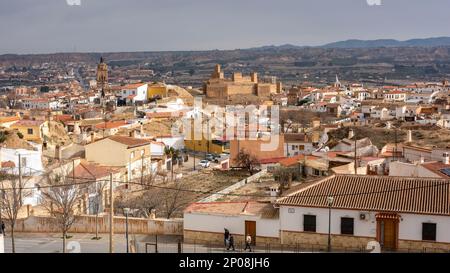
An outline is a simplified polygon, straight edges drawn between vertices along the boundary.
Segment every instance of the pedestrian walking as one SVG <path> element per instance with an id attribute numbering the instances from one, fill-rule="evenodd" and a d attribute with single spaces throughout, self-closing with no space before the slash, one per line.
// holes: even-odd
<path id="1" fill-rule="evenodd" d="M 4 235 L 5 236 L 6 236 L 5 229 L 5 225 L 3 221 L 2 220 L 0 227 L 0 233 Z"/>
<path id="2" fill-rule="evenodd" d="M 245 248 L 244 250 L 245 252 L 248 248 L 250 253 L 251 252 L 252 252 L 251 244 L 252 242 L 252 237 L 249 235 L 247 235 L 246 239 L 245 243 L 246 242 Z"/>
<path id="3" fill-rule="evenodd" d="M 230 234 L 229 230 L 225 228 L 224 231 L 224 243 L 225 247 L 228 247 L 229 239 Z"/>
<path id="4" fill-rule="evenodd" d="M 229 243 L 227 249 L 228 250 L 230 250 L 231 247 L 232 251 L 235 251 L 234 241 L 234 237 L 230 234 L 228 241 Z"/>

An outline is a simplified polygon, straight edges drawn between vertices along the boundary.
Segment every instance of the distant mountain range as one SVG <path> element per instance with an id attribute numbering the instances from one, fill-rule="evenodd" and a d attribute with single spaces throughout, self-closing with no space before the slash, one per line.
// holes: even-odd
<path id="1" fill-rule="evenodd" d="M 389 47 L 429 47 L 446 46 L 450 46 L 450 37 L 434 37 L 436 38 L 413 39 L 408 40 L 404 41 L 400 41 L 392 39 L 366 40 L 359 40 L 355 39 L 343 41 L 336 42 L 325 45 L 321 47 L 328 48 L 366 48 Z"/>
<path id="2" fill-rule="evenodd" d="M 450 46 L 450 37 L 437 37 L 433 38 L 413 39 L 402 41 L 392 39 L 362 40 L 353 39 L 342 41 L 335 42 L 327 44 L 320 46 L 299 46 L 290 44 L 286 44 L 278 46 L 270 45 L 272 46 L 265 46 L 253 48 L 250 48 L 250 50 L 283 50 L 290 49 L 313 48 L 338 48 L 342 49 L 347 48 L 351 49 L 354 48 L 375 48 L 398 47 L 429 47 Z"/>

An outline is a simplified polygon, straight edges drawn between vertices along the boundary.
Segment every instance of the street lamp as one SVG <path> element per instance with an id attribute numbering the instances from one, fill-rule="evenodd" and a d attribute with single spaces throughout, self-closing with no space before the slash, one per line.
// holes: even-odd
<path id="1" fill-rule="evenodd" d="M 328 252 L 331 252 L 331 208 L 333 204 L 334 199 L 335 198 L 331 196 L 327 198 L 327 202 L 329 207 L 329 219 L 328 236 Z"/>
<path id="2" fill-rule="evenodd" d="M 127 247 L 126 253 L 129 253 L 129 247 L 128 232 L 128 216 L 130 208 L 129 210 L 129 208 L 125 208 L 123 209 L 126 217 L 126 249 Z"/>

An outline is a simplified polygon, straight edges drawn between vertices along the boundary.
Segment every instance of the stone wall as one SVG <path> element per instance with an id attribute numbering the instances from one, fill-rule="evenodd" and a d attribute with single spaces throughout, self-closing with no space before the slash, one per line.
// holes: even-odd
<path id="1" fill-rule="evenodd" d="M 326 249 L 328 242 L 328 234 L 323 234 L 303 232 L 281 231 L 281 244 L 294 245 L 298 244 L 307 246 L 312 245 Z M 401 252 L 450 252 L 450 244 L 445 243 L 414 241 L 404 240 L 398 240 L 398 251 Z M 359 249 L 364 251 L 370 241 L 376 241 L 376 237 L 361 237 L 345 235 L 331 235 L 331 243 L 332 247 L 338 249 L 357 250 Z"/>
<path id="2" fill-rule="evenodd" d="M 136 234 L 163 235 L 182 235 L 183 231 L 183 219 L 156 219 L 128 218 L 128 224 L 129 232 Z M 27 218 L 18 220 L 16 231 L 18 232 L 39 233 L 43 232 L 56 233 L 60 232 L 57 224 L 54 218 L 48 217 L 41 217 L 31 216 Z M 95 233 L 96 227 L 96 216 L 77 216 L 76 221 L 70 230 L 73 233 Z M 125 217 L 114 217 L 114 233 L 125 233 L 126 227 L 126 221 Z M 98 227 L 99 233 L 109 233 L 109 217 L 107 214 L 106 216 L 98 218 Z"/>
<path id="3" fill-rule="evenodd" d="M 184 230 L 183 234 L 184 236 L 184 243 L 206 244 L 208 243 L 213 244 L 217 244 L 219 245 L 224 243 L 224 233 L 204 232 L 200 231 Z M 256 238 L 256 245 L 260 246 L 264 246 L 267 244 L 279 244 L 280 242 L 279 238 L 264 237 L 258 236 Z M 244 245 L 245 243 L 245 235 L 239 234 L 232 234 L 234 238 L 235 246 Z"/>
<path id="4" fill-rule="evenodd" d="M 328 234 L 324 234 L 301 232 L 281 231 L 281 243 L 288 245 L 294 245 L 298 244 L 303 245 L 315 245 L 320 246 L 325 249 L 328 244 Z M 335 248 L 344 249 L 365 249 L 369 241 L 374 241 L 376 238 L 339 235 L 331 235 L 331 246 Z"/>
<path id="5" fill-rule="evenodd" d="M 428 242 L 416 241 L 404 240 L 400 240 L 399 239 L 398 244 L 399 251 L 405 251 L 407 250 L 425 252 L 446 252 L 446 253 L 450 252 L 450 244 L 446 243 Z"/>

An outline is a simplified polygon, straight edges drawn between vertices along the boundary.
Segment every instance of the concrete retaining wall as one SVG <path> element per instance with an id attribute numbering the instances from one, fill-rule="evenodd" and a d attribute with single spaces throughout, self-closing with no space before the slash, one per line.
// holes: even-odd
<path id="1" fill-rule="evenodd" d="M 128 219 L 128 227 L 130 233 L 138 234 L 159 235 L 183 235 L 183 219 L 153 219 L 131 218 Z M 16 232 L 41 233 L 47 232 L 52 233 L 56 233 L 60 232 L 54 218 L 31 216 L 25 219 L 18 220 L 17 225 Z M 76 233 L 95 233 L 96 227 L 96 216 L 77 216 L 76 220 L 69 232 Z M 125 217 L 114 217 L 114 233 L 125 233 L 126 227 L 126 221 Z M 99 216 L 98 221 L 98 229 L 99 233 L 109 233 L 109 215 L 104 216 Z"/>

